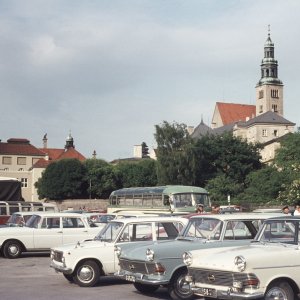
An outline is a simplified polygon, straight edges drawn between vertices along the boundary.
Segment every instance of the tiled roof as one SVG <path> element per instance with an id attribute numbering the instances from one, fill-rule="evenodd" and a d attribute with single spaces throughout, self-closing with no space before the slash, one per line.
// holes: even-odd
<path id="1" fill-rule="evenodd" d="M 237 104 L 233 103 L 229 103 L 217 102 L 216 104 L 218 108 L 219 113 L 223 123 L 223 125 L 225 125 L 240 121 L 246 121 L 247 118 L 251 118 L 255 117 L 256 113 L 256 106 L 254 105 Z"/>
<path id="2" fill-rule="evenodd" d="M 293 123 L 284 118 L 276 113 L 271 111 L 268 111 L 264 113 L 252 119 L 251 119 L 244 123 L 246 127 L 256 124 L 260 123 L 261 124 L 278 124 L 291 125 L 295 125 L 295 123 Z"/>
<path id="3" fill-rule="evenodd" d="M 80 160 L 80 161 L 84 161 L 86 158 L 74 148 L 71 147 L 67 149 L 44 148 L 39 149 L 49 156 L 49 160 L 53 161 L 63 159 L 70 158 L 74 158 Z"/>
<path id="4" fill-rule="evenodd" d="M 44 159 L 45 158 L 42 158 L 38 160 L 31 168 L 31 169 L 34 168 L 46 168 L 52 161 Z"/>
<path id="5" fill-rule="evenodd" d="M 7 143 L 1 142 L 0 143 L 0 154 L 3 155 L 14 155 L 33 156 L 44 156 L 44 154 L 42 151 L 30 144 L 30 141 L 26 139 L 20 139 L 12 138 L 7 140 Z"/>

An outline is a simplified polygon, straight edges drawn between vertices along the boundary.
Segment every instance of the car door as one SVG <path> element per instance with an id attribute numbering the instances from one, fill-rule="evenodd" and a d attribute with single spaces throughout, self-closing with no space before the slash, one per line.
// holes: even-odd
<path id="1" fill-rule="evenodd" d="M 89 238 L 90 236 L 87 226 L 84 222 L 84 220 L 80 217 L 76 217 L 72 216 L 70 217 L 63 217 L 62 219 L 63 233 L 63 244 L 74 243 Z"/>
<path id="2" fill-rule="evenodd" d="M 44 216 L 41 220 L 37 227 L 38 228 L 34 228 L 34 241 L 35 249 L 49 249 L 52 247 L 58 246 L 62 245 L 63 241 L 63 237 L 61 225 L 61 218 L 59 217 L 49 216 Z"/>

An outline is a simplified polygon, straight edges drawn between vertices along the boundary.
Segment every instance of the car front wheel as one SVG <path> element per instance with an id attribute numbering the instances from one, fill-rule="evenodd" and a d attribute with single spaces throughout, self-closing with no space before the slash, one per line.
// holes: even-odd
<path id="1" fill-rule="evenodd" d="M 22 246 L 20 242 L 16 241 L 9 241 L 5 243 L 3 249 L 3 253 L 4 257 L 11 259 L 14 259 L 20 257 L 22 252 Z"/>
<path id="2" fill-rule="evenodd" d="M 150 285 L 139 283 L 134 283 L 134 287 L 140 292 L 143 294 L 148 294 L 156 291 L 159 287 L 160 286 L 154 285 Z"/>
<path id="3" fill-rule="evenodd" d="M 98 265 L 95 261 L 89 260 L 82 262 L 77 266 L 73 278 L 75 283 L 82 287 L 91 287 L 95 285 L 99 281 L 100 275 L 100 269 Z"/>
<path id="4" fill-rule="evenodd" d="M 289 283 L 285 281 L 276 281 L 269 286 L 265 294 L 264 300 L 273 300 L 277 299 L 286 300 L 294 300 L 295 297 L 294 294 L 293 290 Z"/>
<path id="5" fill-rule="evenodd" d="M 179 300 L 183 299 L 186 300 L 193 299 L 193 294 L 188 283 L 187 281 L 186 283 L 185 276 L 187 275 L 187 271 L 186 269 L 184 270 L 180 270 L 175 273 L 168 287 L 168 291 L 170 296 L 173 300 Z"/>

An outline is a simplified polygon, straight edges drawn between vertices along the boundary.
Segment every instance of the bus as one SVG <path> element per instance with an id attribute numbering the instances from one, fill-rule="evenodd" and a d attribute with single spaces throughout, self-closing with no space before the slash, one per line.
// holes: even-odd
<path id="1" fill-rule="evenodd" d="M 136 187 L 119 189 L 112 192 L 109 198 L 109 204 L 107 208 L 107 213 L 118 213 L 122 211 L 130 211 L 148 213 L 191 213 L 196 211 L 197 205 L 202 204 L 205 208 L 210 207 L 211 204 L 208 192 L 203 188 L 194 186 L 172 185 L 164 185 L 166 186 L 144 187 Z"/>
<path id="2" fill-rule="evenodd" d="M 16 212 L 40 212 L 42 211 L 55 212 L 59 211 L 56 205 L 51 203 L 34 202 L 18 201 L 0 201 L 0 225 L 5 224 L 11 215 Z"/>

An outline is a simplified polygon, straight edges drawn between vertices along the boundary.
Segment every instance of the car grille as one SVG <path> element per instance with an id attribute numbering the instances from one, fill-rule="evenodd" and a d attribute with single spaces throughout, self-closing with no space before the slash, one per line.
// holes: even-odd
<path id="1" fill-rule="evenodd" d="M 123 268 L 123 270 L 135 273 L 147 274 L 151 274 L 155 273 L 156 268 L 156 264 L 155 263 L 143 262 L 130 260 L 124 259 L 119 259 L 119 263 L 122 270 Z"/>
<path id="2" fill-rule="evenodd" d="M 216 270 L 204 269 L 189 268 L 188 271 L 189 275 L 191 275 L 193 279 L 193 281 L 197 283 L 210 284 L 223 286 L 230 287 L 233 285 L 233 281 L 239 281 L 246 282 L 253 279 L 257 279 L 257 278 L 254 274 L 248 273 L 240 273 L 236 272 L 220 271 Z"/>
<path id="3" fill-rule="evenodd" d="M 60 262 L 62 262 L 63 252 L 59 251 L 53 251 L 53 260 Z"/>

